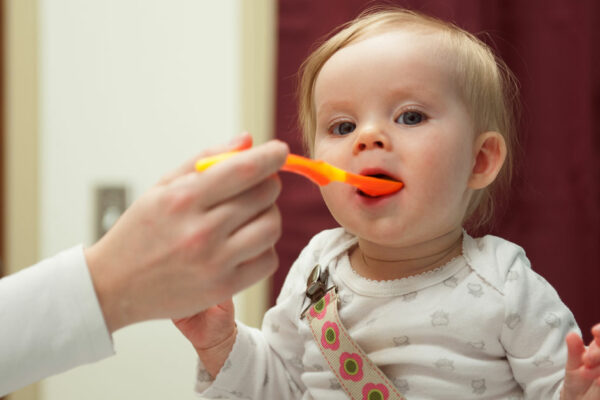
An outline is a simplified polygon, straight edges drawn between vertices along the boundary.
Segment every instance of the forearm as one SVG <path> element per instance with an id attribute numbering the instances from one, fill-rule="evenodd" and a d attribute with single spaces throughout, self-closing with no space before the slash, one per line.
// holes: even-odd
<path id="1" fill-rule="evenodd" d="M 0 326 L 2 330 L 2 340 L 0 344 L 0 396 L 53 374 L 60 373 L 76 366 L 101 359 L 113 354 L 111 338 L 106 328 L 89 276 L 81 247 L 68 250 L 23 271 L 0 280 Z"/>
<path id="2" fill-rule="evenodd" d="M 140 285 L 135 283 L 147 281 L 145 274 L 149 272 L 129 262 L 128 258 L 120 256 L 114 248 L 114 243 L 110 244 L 111 238 L 105 237 L 98 242 L 84 250 L 86 261 L 100 307 L 107 327 L 111 334 L 117 330 L 126 326 L 149 319 L 148 314 L 143 312 L 147 307 L 144 297 L 145 293 L 139 289 Z"/>

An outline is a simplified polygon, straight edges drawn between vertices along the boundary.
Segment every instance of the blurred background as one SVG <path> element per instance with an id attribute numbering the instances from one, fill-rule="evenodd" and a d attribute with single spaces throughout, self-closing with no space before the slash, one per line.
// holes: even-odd
<path id="1" fill-rule="evenodd" d="M 113 223 L 121 211 L 166 173 L 209 146 L 224 143 L 243 130 L 251 131 L 257 144 L 273 136 L 275 1 L 201 0 L 140 1 L 136 0 L 3 0 L 2 5 L 2 67 L 3 71 L 2 134 L 2 249 L 3 273 L 11 273 L 78 243 L 91 244 Z M 197 360 L 193 349 L 168 320 L 143 323 L 120 330 L 114 336 L 116 357 L 51 378 L 11 395 L 10 399 L 192 399 Z M 238 317 L 250 324 L 258 325 L 268 302 L 269 290 L 265 282 L 236 298 Z"/>
<path id="2" fill-rule="evenodd" d="M 521 155 L 511 199 L 499 214 L 492 232 L 523 245 L 535 269 L 552 283 L 576 317 L 588 340 L 590 326 L 600 318 L 600 205 L 600 3 L 594 0 L 415 0 L 409 1 L 315 0 L 2 0 L 1 67 L 3 73 L 0 142 L 1 157 L 0 272 L 8 274 L 78 243 L 92 244 L 114 221 L 123 209 L 168 171 L 206 147 L 226 141 L 243 130 L 251 131 L 257 144 L 275 136 L 289 143 L 295 153 L 303 153 L 296 121 L 296 73 L 301 62 L 326 34 L 367 7 L 379 4 L 398 4 L 450 20 L 483 38 L 506 61 L 521 83 L 523 112 L 520 128 Z M 11 400 L 194 398 L 195 352 L 168 321 L 151 321 L 122 329 L 114 335 L 116 357 L 48 379 L 10 395 Z M 290 174 L 282 174 L 284 189 L 279 202 L 283 217 L 284 235 L 278 246 L 281 267 L 272 280 L 263 282 L 236 297 L 238 318 L 258 327 L 264 310 L 273 302 L 290 265 L 313 234 L 335 224 L 322 203 L 317 189 L 305 180 Z"/>

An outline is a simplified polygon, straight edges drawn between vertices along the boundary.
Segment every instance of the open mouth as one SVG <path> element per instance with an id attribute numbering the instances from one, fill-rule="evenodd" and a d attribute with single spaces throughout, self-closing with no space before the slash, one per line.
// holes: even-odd
<path id="1" fill-rule="evenodd" d="M 385 195 L 372 196 L 372 195 L 367 194 L 361 190 L 359 189 L 357 189 L 357 192 L 360 196 L 370 198 L 379 198 L 385 196 Z"/>
<path id="2" fill-rule="evenodd" d="M 388 175 L 383 173 L 372 173 L 370 174 L 362 174 L 362 175 L 371 177 L 379 179 L 391 181 L 395 182 L 399 182 L 399 180 Z M 379 198 L 388 196 L 395 193 L 386 194 L 382 195 L 371 195 L 366 193 L 359 189 L 357 189 L 357 192 L 360 196 L 368 198 Z"/>

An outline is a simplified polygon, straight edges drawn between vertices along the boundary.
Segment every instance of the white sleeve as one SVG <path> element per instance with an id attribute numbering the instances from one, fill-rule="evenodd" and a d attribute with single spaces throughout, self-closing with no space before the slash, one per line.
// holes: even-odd
<path id="1" fill-rule="evenodd" d="M 60 253 L 55 256 L 0 280 L 0 396 L 51 375 L 65 371 L 79 365 L 96 361 L 114 354 L 111 335 L 108 331 L 97 299 L 81 245 Z"/>
<path id="2" fill-rule="evenodd" d="M 214 381 L 211 381 L 209 376 L 200 363 L 196 389 L 203 397 L 212 398 L 252 399 L 276 399 L 280 400 L 301 398 L 306 388 L 301 379 L 303 371 L 302 357 L 304 353 L 304 342 L 299 332 L 301 323 L 300 317 L 305 296 L 307 276 L 315 265 L 314 246 L 309 245 L 303 251 L 289 271 L 275 306 L 266 313 L 261 331 L 238 323 L 238 332 L 236 341 L 228 359 Z"/>
<path id="3" fill-rule="evenodd" d="M 227 360 L 214 381 L 210 382 L 209 377 L 205 374 L 207 379 L 202 383 L 202 373 L 200 373 L 196 388 L 201 394 L 202 398 L 248 399 L 276 399 L 280 400 L 295 399 L 300 397 L 300 393 L 278 355 L 269 346 L 263 334 L 258 330 L 238 323 L 238 332 L 234 346 Z"/>
<path id="4" fill-rule="evenodd" d="M 501 335 L 501 340 L 504 347 L 516 381 L 523 387 L 526 399 L 559 399 L 565 372 L 567 353 L 565 338 L 568 332 L 573 331 L 580 333 L 570 310 L 563 304 L 554 288 L 540 276 L 534 272 L 524 263 L 517 260 L 509 272 L 510 279 L 506 282 L 505 291 L 506 299 L 505 322 Z"/>

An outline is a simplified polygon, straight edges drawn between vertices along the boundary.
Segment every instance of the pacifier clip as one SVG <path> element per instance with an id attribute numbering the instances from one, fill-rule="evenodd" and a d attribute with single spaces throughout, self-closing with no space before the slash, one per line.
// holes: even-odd
<path id="1" fill-rule="evenodd" d="M 336 286 L 327 289 L 328 270 L 321 271 L 321 267 L 317 265 L 313 270 L 308 280 L 306 294 L 311 300 L 311 305 L 301 314 L 307 318 L 313 337 L 328 365 L 344 390 L 352 400 L 407 400 L 350 336 L 340 320 L 337 310 L 339 300 Z"/>

